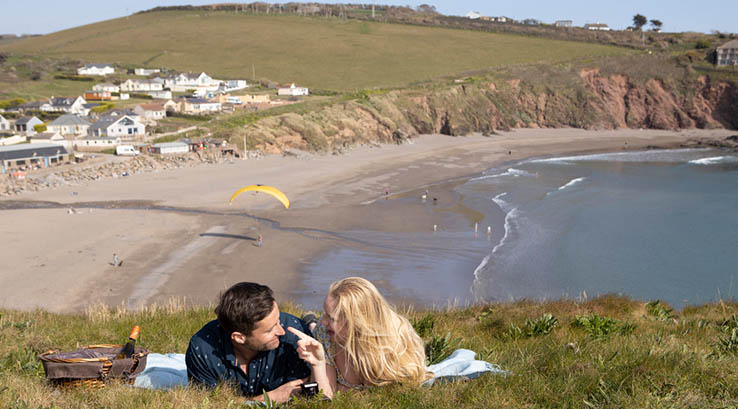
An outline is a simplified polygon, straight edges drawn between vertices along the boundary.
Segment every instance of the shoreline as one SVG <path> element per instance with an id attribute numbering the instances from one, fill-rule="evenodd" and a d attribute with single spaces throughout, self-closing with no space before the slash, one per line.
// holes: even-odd
<path id="1" fill-rule="evenodd" d="M 672 149 L 692 138 L 712 138 L 735 133 L 731 130 L 687 131 L 602 131 L 525 129 L 490 137 L 474 136 L 457 138 L 440 135 L 425 135 L 413 140 L 413 144 L 357 148 L 342 156 L 268 157 L 262 160 L 176 169 L 157 173 L 136 174 L 124 179 L 98 181 L 76 186 L 23 194 L 0 200 L 0 204 L 22 201 L 49 201 L 67 205 L 71 203 L 122 203 L 129 201 L 158 204 L 163 210 L 91 209 L 87 213 L 67 214 L 66 208 L 10 210 L 0 211 L 0 219 L 6 237 L 14 237 L 13 243 L 0 249 L 0 258 L 10 261 L 8 271 L 0 273 L 0 307 L 24 310 L 39 308 L 62 312 L 78 312 L 95 303 L 133 308 L 153 303 L 164 304 L 170 297 L 185 298 L 189 304 L 208 304 L 214 302 L 219 292 L 237 281 L 259 281 L 272 287 L 280 301 L 287 301 L 300 292 L 323 292 L 305 272 L 305 266 L 336 248 L 352 242 L 347 232 L 363 230 L 385 234 L 428 231 L 436 216 L 423 211 L 414 195 L 426 188 L 465 181 L 487 169 L 531 157 L 618 151 L 626 140 L 630 151 L 656 145 Z M 290 196 L 293 206 L 285 212 L 264 196 L 249 195 L 228 208 L 227 196 L 241 186 L 252 182 L 276 185 Z M 116 250 L 125 264 L 119 269 L 106 264 Z M 452 207 L 458 199 L 443 196 L 440 206 Z M 252 244 L 258 234 L 265 236 L 262 249 Z M 391 186 L 390 200 L 380 200 L 385 186 Z M 406 302 L 390 294 L 389 300 Z M 390 291 L 390 285 L 379 285 Z"/>

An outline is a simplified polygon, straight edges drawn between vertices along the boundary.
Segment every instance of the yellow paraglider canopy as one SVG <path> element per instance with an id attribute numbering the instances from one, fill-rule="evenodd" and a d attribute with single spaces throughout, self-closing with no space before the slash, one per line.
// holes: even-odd
<path id="1" fill-rule="evenodd" d="M 266 193 L 271 195 L 280 201 L 285 207 L 285 208 L 289 208 L 290 204 L 289 200 L 285 194 L 279 190 L 275 188 L 270 186 L 260 185 L 250 185 L 240 189 L 233 194 L 229 200 L 229 204 L 232 204 L 233 200 L 239 195 L 244 192 L 249 191 L 258 191 Z"/>

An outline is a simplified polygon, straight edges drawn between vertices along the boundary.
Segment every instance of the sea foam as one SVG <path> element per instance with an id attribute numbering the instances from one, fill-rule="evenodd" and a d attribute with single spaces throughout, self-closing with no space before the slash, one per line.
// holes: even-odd
<path id="1" fill-rule="evenodd" d="M 710 165 L 726 163 L 738 163 L 738 157 L 732 156 L 719 156 L 717 157 L 710 157 L 693 160 L 689 161 L 688 164 L 701 165 Z"/>

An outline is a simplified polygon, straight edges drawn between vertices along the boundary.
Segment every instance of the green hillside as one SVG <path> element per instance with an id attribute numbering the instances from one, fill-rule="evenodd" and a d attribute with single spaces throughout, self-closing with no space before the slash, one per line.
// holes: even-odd
<path id="1" fill-rule="evenodd" d="M 139 14 L 84 26 L 0 46 L 0 51 L 66 59 L 171 68 L 182 71 L 204 71 L 218 78 L 252 78 L 252 66 L 257 78 L 285 82 L 294 82 L 318 89 L 345 90 L 401 86 L 442 76 L 459 74 L 466 71 L 490 69 L 504 65 L 562 61 L 628 53 L 626 49 L 598 44 L 552 40 L 541 38 L 473 31 L 328 18 L 312 18 L 289 15 L 253 15 L 244 13 L 193 11 L 165 11 Z"/>

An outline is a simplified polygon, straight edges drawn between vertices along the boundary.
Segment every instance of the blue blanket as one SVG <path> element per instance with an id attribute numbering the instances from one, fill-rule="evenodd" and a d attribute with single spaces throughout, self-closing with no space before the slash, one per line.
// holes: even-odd
<path id="1" fill-rule="evenodd" d="M 135 379 L 134 387 L 152 389 L 169 389 L 179 387 L 187 387 L 188 381 L 184 354 L 164 354 L 150 353 L 147 358 L 147 364 L 145 370 Z M 436 383 L 458 380 L 474 379 L 486 373 L 507 375 L 508 373 L 497 366 L 484 361 L 474 360 L 476 353 L 470 350 L 458 349 L 442 362 L 429 366 L 428 369 L 435 377 L 425 382 L 424 386 L 430 386 Z"/>

